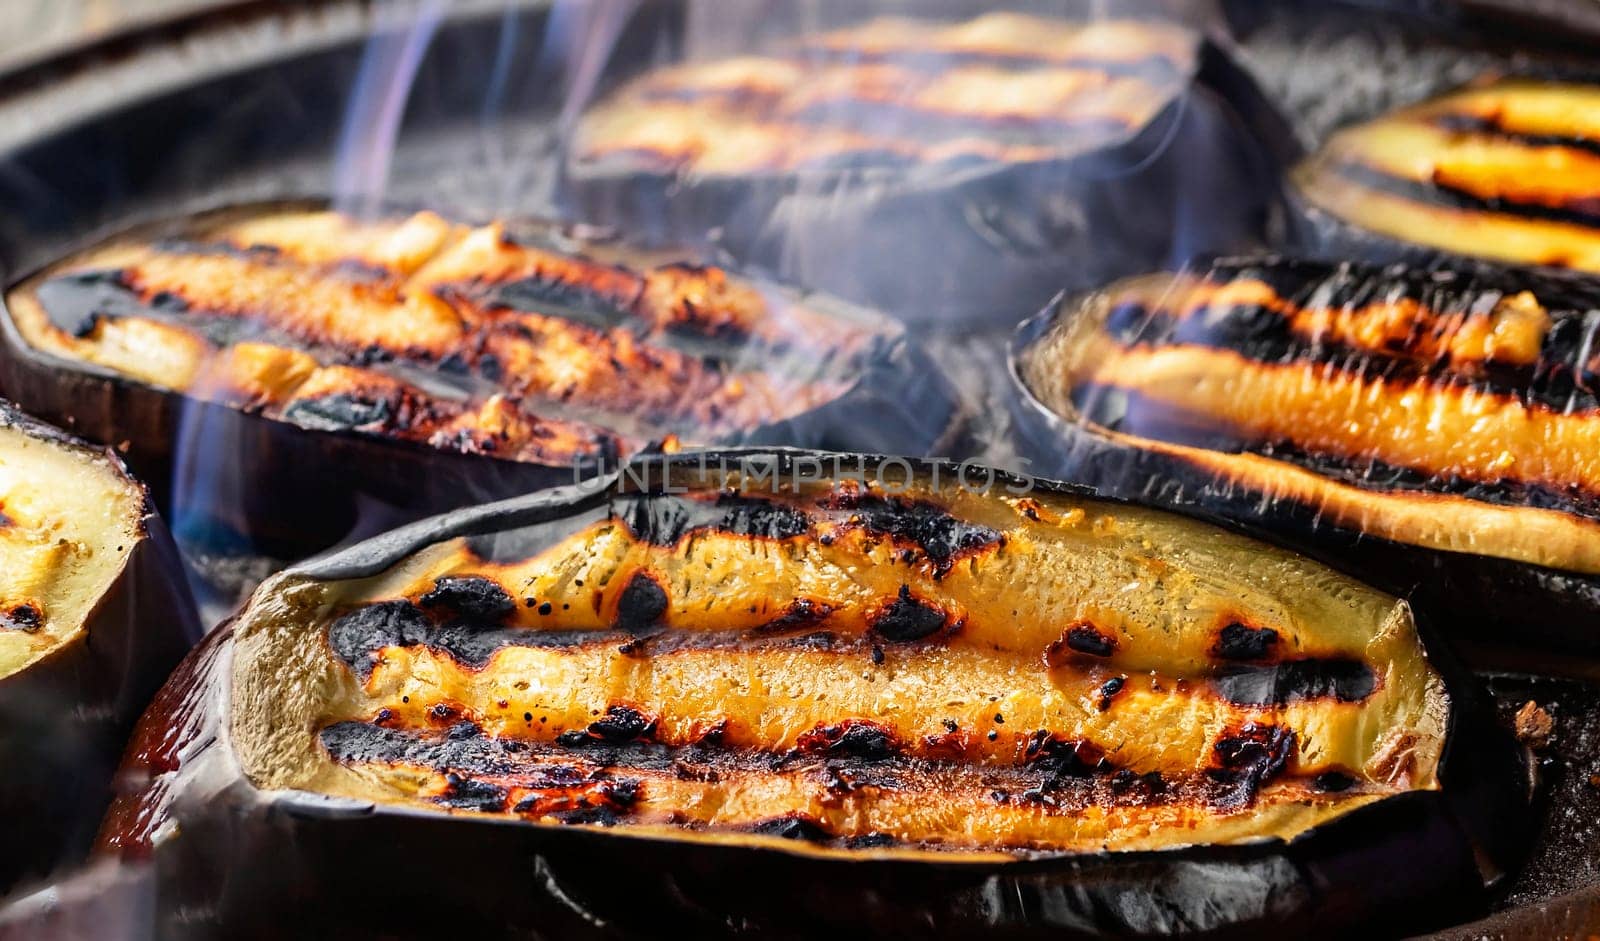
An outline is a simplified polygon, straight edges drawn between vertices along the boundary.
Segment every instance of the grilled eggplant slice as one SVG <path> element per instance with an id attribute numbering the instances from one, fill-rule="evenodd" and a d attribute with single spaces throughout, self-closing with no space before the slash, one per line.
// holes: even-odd
<path id="1" fill-rule="evenodd" d="M 1337 258 L 1426 261 L 1452 256 L 1529 266 L 1600 271 L 1600 215 L 1594 200 L 1600 176 L 1600 121 L 1600 85 L 1529 77 L 1511 77 L 1477 83 L 1338 132 L 1292 173 L 1292 198 L 1299 239 L 1309 250 Z"/>
<path id="2" fill-rule="evenodd" d="M 567 190 L 581 217 L 688 243 L 708 237 L 745 262 L 914 321 L 964 327 L 1014 324 L 1017 310 L 1034 310 L 1064 283 L 1086 288 L 1203 249 L 1223 250 L 1256 233 L 1268 204 L 1275 160 L 1245 133 L 1245 122 L 1284 149 L 1293 140 L 1247 79 L 1191 30 L 1155 20 L 1066 21 L 996 11 L 962 22 L 889 18 L 794 38 L 763 55 L 681 63 L 650 71 L 598 102 L 581 120 L 567 158 Z"/>
<path id="3" fill-rule="evenodd" d="M 0 607 L 0 813 L 0 893 L 21 878 L 40 875 L 88 848 L 111 793 L 111 778 L 126 734 L 159 685 L 199 633 L 171 542 L 140 486 L 111 452 L 94 448 L 21 414 L 9 403 L 0 402 Z"/>
<path id="4" fill-rule="evenodd" d="M 1203 523 L 963 465 L 793 451 L 738 451 L 638 461 L 601 490 L 557 490 L 422 522 L 279 575 L 265 584 L 227 632 L 188 662 L 147 715 L 131 747 L 131 779 L 152 782 L 119 798 L 102 834 L 108 851 L 155 856 L 173 910 L 218 912 L 218 929 L 288 930 L 275 900 L 307 892 L 359 904 L 345 916 L 373 931 L 429 924 L 533 930 L 550 907 L 568 906 L 617 931 L 806 934 L 830 927 L 882 934 L 1149 936 L 1213 930 L 1334 933 L 1359 918 L 1407 928 L 1475 904 L 1505 865 L 1528 781 L 1516 748 L 1471 706 L 1471 692 L 1423 645 L 1409 606 L 1296 554 Z"/>
<path id="5" fill-rule="evenodd" d="M 1150 275 L 1054 306 L 1020 331 L 1013 356 L 1028 434 L 1044 467 L 1115 493 L 1257 522 L 1292 540 L 1338 553 L 1362 575 L 1444 614 L 1452 631 L 1498 645 L 1600 653 L 1593 620 L 1600 607 L 1600 513 L 1592 355 L 1597 297 L 1568 282 L 1290 261 L 1270 258 L 1222 260 L 1203 273 Z"/>
<path id="6" fill-rule="evenodd" d="M 178 230 L 148 230 L 115 240 L 45 271 L 11 292 L 0 383 L 32 412 L 65 421 L 96 441 L 128 444 L 130 461 L 149 479 L 167 482 L 175 469 L 190 492 L 215 490 L 216 523 L 282 556 L 322 548 L 350 529 L 357 494 L 372 497 L 414 516 L 572 480 L 673 434 L 687 441 L 769 441 L 861 446 L 860 434 L 888 434 L 913 453 L 928 449 L 949 424 L 954 410 L 938 376 L 908 349 L 899 326 L 832 301 L 576 236 L 548 225 L 497 222 L 474 228 L 427 213 L 366 224 L 326 211 L 259 209 L 208 216 Z M 191 452 L 238 451 L 229 461 L 197 458 L 198 469 L 240 475 L 228 484 L 187 479 L 198 471 L 174 459 L 182 422 Z"/>

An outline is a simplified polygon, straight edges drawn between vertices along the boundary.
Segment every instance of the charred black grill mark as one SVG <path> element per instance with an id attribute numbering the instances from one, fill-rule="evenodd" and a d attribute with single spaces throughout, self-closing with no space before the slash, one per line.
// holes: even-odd
<path id="1" fill-rule="evenodd" d="M 427 643 L 432 625 L 423 612 L 409 601 L 399 600 L 369 605 L 339 617 L 329 628 L 328 639 L 333 652 L 365 682 L 370 676 L 382 648 L 393 646 L 412 646 Z"/>
<path id="2" fill-rule="evenodd" d="M 1223 667 L 1210 679 L 1220 695 L 1237 705 L 1280 706 L 1304 700 L 1331 699 L 1346 703 L 1360 702 L 1370 696 L 1377 687 L 1377 679 L 1370 665 L 1362 661 L 1345 659 L 1298 659 L 1263 665 L 1242 665 Z"/>
<path id="3" fill-rule="evenodd" d="M 1600 156 L 1600 141 L 1575 135 L 1536 133 L 1508 128 L 1499 115 L 1483 115 L 1466 112 L 1451 112 L 1432 117 L 1432 123 L 1445 130 L 1454 132 L 1490 136 L 1518 143 L 1529 148 L 1548 147 L 1559 147 L 1585 151 Z"/>
<path id="4" fill-rule="evenodd" d="M 815 781 L 830 800 L 842 800 L 868 789 L 940 792 L 954 787 L 984 794 L 997 804 L 1032 804 L 1050 812 L 1068 812 L 1088 806 L 1150 806 L 1173 802 L 1195 802 L 1231 811 L 1251 805 L 1266 782 L 1283 775 L 1296 750 L 1295 732 L 1272 725 L 1251 723 L 1223 735 L 1213 747 L 1215 766 L 1200 775 L 1176 777 L 1114 766 L 1096 745 L 1040 730 L 1028 738 L 1021 765 L 977 765 L 907 756 L 897 752 L 874 758 L 797 749 L 787 753 L 728 748 L 709 740 L 671 747 L 639 737 L 619 742 L 591 736 L 584 729 L 554 742 L 491 738 L 467 721 L 443 730 L 406 730 L 348 720 L 323 728 L 318 737 L 331 759 L 343 765 L 373 765 L 426 769 L 445 777 L 445 791 L 434 799 L 443 804 L 485 810 L 507 809 L 518 814 L 573 822 L 616 823 L 633 810 L 654 775 L 677 781 L 715 783 L 732 773 L 766 775 L 800 772 Z M 1331 797 L 1354 786 L 1324 772 L 1309 784 Z"/>
<path id="5" fill-rule="evenodd" d="M 925 639 L 940 631 L 945 626 L 946 618 L 945 612 L 922 601 L 914 596 L 907 585 L 902 585 L 897 598 L 870 619 L 871 630 L 886 641 L 897 643 L 913 642 Z"/>
<path id="6" fill-rule="evenodd" d="M 796 738 L 796 746 L 800 751 L 836 757 L 848 757 L 866 760 L 876 760 L 888 758 L 899 752 L 899 746 L 891 732 L 879 724 L 866 720 L 853 719 L 834 724 L 820 725 Z"/>
<path id="7" fill-rule="evenodd" d="M 1376 493 L 1433 493 L 1457 496 L 1492 505 L 1548 509 L 1591 518 L 1600 517 L 1600 496 L 1575 485 L 1562 488 L 1505 477 L 1489 481 L 1426 473 L 1365 456 L 1354 457 L 1325 451 L 1311 452 L 1284 441 L 1267 441 L 1243 437 L 1232 430 L 1197 416 L 1176 413 L 1165 403 L 1146 401 L 1137 391 L 1100 384 L 1082 384 L 1074 392 L 1075 403 L 1084 408 L 1085 417 L 1108 429 L 1177 444 L 1222 452 L 1248 452 L 1296 465 L 1333 481 Z M 1113 419 L 1105 410 L 1114 406 L 1121 411 Z"/>
<path id="8" fill-rule="evenodd" d="M 669 605 L 669 599 L 663 587 L 646 572 L 639 571 L 632 576 L 619 597 L 616 621 L 616 628 L 633 633 L 646 631 L 657 625 L 666 613 Z"/>
<path id="9" fill-rule="evenodd" d="M 464 576 L 445 576 L 436 580 L 432 589 L 420 597 L 419 604 L 426 609 L 437 610 L 460 617 L 497 621 L 502 620 L 516 610 L 515 601 L 500 583 L 482 576 L 468 575 Z"/>
<path id="10" fill-rule="evenodd" d="M 799 509 L 774 501 L 743 495 L 723 493 L 710 498 L 697 498 L 690 496 L 648 495 L 629 499 L 617 514 L 635 538 L 662 547 L 674 547 L 692 533 L 711 532 L 773 540 L 784 540 L 806 535 L 810 530 L 812 519 Z"/>
<path id="11" fill-rule="evenodd" d="M 1242 809 L 1253 805 L 1263 784 L 1282 773 L 1297 750 L 1297 737 L 1293 730 L 1267 724 L 1247 723 L 1236 732 L 1220 738 L 1214 746 L 1214 754 L 1219 766 L 1208 773 L 1218 788 L 1211 801 L 1222 809 Z"/>
<path id="12" fill-rule="evenodd" d="M 771 635 L 780 635 L 803 631 L 810 631 L 828 621 L 835 609 L 832 605 L 806 598 L 800 598 L 793 601 L 777 616 L 754 629 L 753 633 Z M 874 657 L 875 662 L 881 662 L 881 650 Z"/>
<path id="13" fill-rule="evenodd" d="M 1537 221 L 1547 221 L 1593 228 L 1600 227 L 1600 210 L 1591 199 L 1577 199 L 1563 206 L 1556 206 L 1498 198 L 1487 198 L 1464 189 L 1434 180 L 1420 181 L 1397 176 L 1367 164 L 1354 161 L 1341 161 L 1332 166 L 1333 171 L 1351 181 L 1387 194 L 1423 203 L 1476 212 L 1499 214 Z"/>
<path id="14" fill-rule="evenodd" d="M 506 309 L 558 317 L 598 329 L 609 330 L 634 324 L 637 318 L 628 310 L 644 287 L 642 282 L 636 283 L 634 297 L 622 298 L 609 297 L 589 286 L 554 277 L 535 276 L 494 284 L 475 291 L 468 285 L 456 286 L 455 290 L 471 294 L 476 292 L 478 302 L 488 309 Z"/>
<path id="15" fill-rule="evenodd" d="M 587 729 L 587 735 L 592 739 L 612 744 L 618 744 L 651 739 L 659 721 L 653 716 L 649 716 L 632 707 L 621 705 L 608 706 L 605 716 L 591 723 Z"/>
<path id="16" fill-rule="evenodd" d="M 849 512 L 848 522 L 875 536 L 888 537 L 897 544 L 915 548 L 933 562 L 936 578 L 946 575 L 960 557 L 1001 545 L 1005 537 L 997 530 L 957 518 L 936 504 L 926 501 L 843 492 L 837 492 L 820 502 L 824 509 Z"/>
<path id="17" fill-rule="evenodd" d="M 1237 622 L 1232 622 L 1225 625 L 1218 634 L 1218 639 L 1212 650 L 1214 656 L 1227 660 L 1240 661 L 1253 661 L 1266 659 L 1272 655 L 1279 641 L 1278 632 L 1272 628 L 1256 627 Z"/>

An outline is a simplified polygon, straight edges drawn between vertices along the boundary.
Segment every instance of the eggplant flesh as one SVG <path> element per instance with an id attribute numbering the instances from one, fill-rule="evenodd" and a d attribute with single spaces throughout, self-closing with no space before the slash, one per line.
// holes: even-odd
<path id="1" fill-rule="evenodd" d="M 1291 173 L 1292 197 L 1297 209 L 1291 220 L 1310 249 L 1341 257 L 1434 259 L 1440 256 L 1589 272 L 1600 271 L 1600 218 L 1593 203 L 1594 181 L 1600 169 L 1596 148 L 1600 125 L 1590 118 L 1600 104 L 1600 85 L 1533 75 L 1484 80 L 1339 131 Z"/>
<path id="2" fill-rule="evenodd" d="M 213 486 L 216 521 L 278 555 L 303 554 L 331 543 L 352 525 L 351 490 L 418 515 L 572 480 L 669 438 L 698 441 L 850 443 L 862 428 L 891 427 L 909 451 L 928 449 L 949 426 L 954 410 L 935 373 L 917 366 L 899 326 L 843 304 L 706 267 L 534 222 L 504 221 L 473 227 L 426 212 L 368 223 L 308 207 L 254 207 L 220 211 L 181 224 L 143 229 L 67 259 L 10 291 L 3 385 L 31 410 L 64 420 L 107 443 L 129 443 L 131 461 L 151 480 L 209 473 L 242 477 L 228 487 Z M 237 461 L 207 461 L 181 451 L 232 447 Z M 907 394 L 926 407 L 913 417 L 900 402 Z M 205 494 L 206 482 L 188 481 L 189 492 Z M 329 466 L 355 470 L 330 480 Z"/>
<path id="3" fill-rule="evenodd" d="M 1594 329 L 1587 292 L 1562 281 L 1328 264 L 1267 258 L 1219 260 L 1206 271 L 1138 277 L 1054 307 L 1020 332 L 1012 360 L 1021 385 L 1027 435 L 1051 472 L 1072 474 L 1116 494 L 1138 495 L 1264 525 L 1305 544 L 1337 552 L 1364 575 L 1399 593 L 1419 591 L 1460 630 L 1500 643 L 1600 650 L 1584 616 L 1600 598 L 1600 557 L 1593 552 L 1600 529 L 1600 468 L 1592 461 L 1600 442 L 1588 358 Z"/>
<path id="4" fill-rule="evenodd" d="M 1247 78 L 1191 29 L 1157 19 L 1072 21 L 993 11 L 963 22 L 884 17 L 833 31 L 797 35 L 760 54 L 663 65 L 613 91 L 583 115 L 565 165 L 565 190 L 578 215 L 663 241 L 709 241 L 744 262 L 917 322 L 962 329 L 1015 322 L 1015 311 L 1033 309 L 1065 284 L 1084 288 L 1197 250 L 1229 250 L 1256 237 L 1273 195 L 1261 187 L 1293 139 Z M 1246 125 L 1272 141 L 1257 144 Z"/>
<path id="5" fill-rule="evenodd" d="M 980 471 L 996 488 L 981 494 L 957 485 L 963 466 L 802 452 L 697 453 L 633 465 L 604 488 L 555 491 L 424 522 L 284 573 L 265 584 L 227 632 L 175 678 L 134 737 L 130 780 L 157 769 L 153 785 L 120 798 L 102 834 L 107 850 L 155 857 L 174 898 L 236 914 L 312 879 L 333 899 L 377 861 L 340 833 L 474 846 L 497 866 L 467 877 L 474 889 L 427 865 L 435 897 L 406 909 L 446 917 L 501 866 L 547 874 L 552 892 L 600 923 L 657 934 L 687 927 L 791 933 L 849 924 L 878 924 L 892 936 L 923 928 L 1128 936 L 1305 924 L 1363 898 L 1367 914 L 1423 921 L 1477 898 L 1509 861 L 1483 810 L 1515 816 L 1521 763 L 1426 652 L 1408 605 L 1303 557 L 1196 521 Z M 294 867 L 239 881 L 229 869 L 282 843 L 296 845 Z M 741 889 L 745 870 L 769 875 L 785 897 Z M 1390 854 L 1427 856 L 1395 887 Z M 389 862 L 384 893 L 414 880 Z"/>
<path id="6" fill-rule="evenodd" d="M 0 402 L 0 554 L 6 562 L 0 575 L 0 764 L 7 770 L 0 784 L 0 893 L 23 877 L 40 876 L 86 850 L 110 796 L 110 780 L 123 739 L 150 696 L 198 633 L 172 548 L 141 487 L 113 454 L 82 443 Z"/>

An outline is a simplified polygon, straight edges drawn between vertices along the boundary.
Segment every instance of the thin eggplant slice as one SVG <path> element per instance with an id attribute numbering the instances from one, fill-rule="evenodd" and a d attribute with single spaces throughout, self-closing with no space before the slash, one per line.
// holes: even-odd
<path id="1" fill-rule="evenodd" d="M 0 598 L 0 802 L 0 894 L 21 878 L 40 876 L 86 851 L 111 794 L 111 777 L 125 736 L 153 693 L 199 633 L 174 550 L 144 491 L 112 453 L 86 444 L 27 417 L 0 400 Z"/>
<path id="2" fill-rule="evenodd" d="M 670 64 L 647 72 L 599 101 L 582 117 L 566 163 L 566 189 L 580 217 L 671 241 L 711 240 L 745 262 L 913 321 L 957 328 L 1014 323 L 1016 310 L 1032 310 L 1065 282 L 1084 288 L 1200 249 L 1225 250 L 1256 234 L 1271 197 L 1272 164 L 1293 140 L 1245 76 L 1194 31 L 1160 20 L 1065 20 L 994 11 L 964 22 L 892 17 L 788 38 L 760 54 Z M 1246 125 L 1277 146 L 1263 150 Z"/>
<path id="3" fill-rule="evenodd" d="M 31 410 L 64 419 L 99 441 L 130 444 L 132 462 L 154 481 L 189 472 L 173 453 L 185 422 L 201 448 L 237 451 L 237 459 L 197 462 L 244 478 L 215 502 L 228 528 L 288 552 L 318 549 L 349 527 L 355 493 L 422 514 L 568 481 L 673 435 L 685 441 L 858 442 L 863 429 L 889 428 L 912 452 L 929 448 L 953 415 L 935 372 L 917 366 L 898 326 L 847 306 L 749 279 L 534 223 L 496 222 L 472 228 L 428 212 L 365 223 L 329 211 L 254 207 L 133 233 L 55 265 L 10 292 L 7 357 L 0 382 Z M 916 416 L 899 403 L 917 400 Z"/>
<path id="4" fill-rule="evenodd" d="M 1146 275 L 1054 306 L 1020 331 L 1013 355 L 1029 436 L 1047 468 L 1114 492 L 1198 509 L 1268 527 L 1299 543 L 1337 552 L 1365 576 L 1444 613 L 1451 630 L 1499 645 L 1600 652 L 1592 617 L 1600 607 L 1600 477 L 1593 459 L 1600 436 L 1592 387 L 1593 293 L 1566 281 L 1335 265 L 1267 258 L 1221 260 L 1202 273 Z"/>
<path id="5" fill-rule="evenodd" d="M 602 488 L 568 488 L 425 521 L 273 577 L 223 635 L 181 669 L 134 736 L 128 780 L 150 782 L 119 799 L 102 834 L 107 852 L 154 856 L 178 908 L 216 912 L 218 931 L 271 911 L 275 892 L 362 901 L 352 917 L 479 925 L 473 901 L 516 873 L 518 890 L 492 916 L 520 931 L 556 900 L 618 930 L 801 933 L 829 928 L 1128 937 L 1200 931 L 1337 931 L 1355 917 L 1417 928 L 1483 904 L 1486 887 L 1510 866 L 1528 778 L 1517 748 L 1474 707 L 1472 686 L 1425 647 L 1409 606 L 1302 556 L 1209 524 L 969 466 L 798 451 L 689 454 L 634 464 Z M 451 867 L 399 847 L 471 848 L 472 866 Z M 254 858 L 294 859 L 260 873 Z"/>
<path id="6" fill-rule="evenodd" d="M 1600 271 L 1600 212 L 1594 199 L 1600 177 L 1600 85 L 1535 77 L 1510 77 L 1471 85 L 1339 131 L 1292 173 L 1293 221 L 1308 248 L 1337 257 L 1422 260 L 1452 256 L 1590 272 Z"/>

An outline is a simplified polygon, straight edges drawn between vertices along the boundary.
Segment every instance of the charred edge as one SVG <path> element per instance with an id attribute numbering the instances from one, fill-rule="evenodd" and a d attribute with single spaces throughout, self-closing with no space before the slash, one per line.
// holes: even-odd
<path id="1" fill-rule="evenodd" d="M 445 576 L 435 580 L 433 588 L 418 599 L 423 608 L 461 617 L 487 620 L 493 622 L 502 621 L 516 609 L 515 601 L 497 581 L 478 575 Z"/>
<path id="2" fill-rule="evenodd" d="M 333 653 L 354 672 L 362 682 L 367 682 L 383 648 L 387 647 L 404 647 L 425 644 L 430 640 L 431 623 L 421 610 L 409 601 L 397 600 L 368 605 L 340 617 L 329 628 L 328 641 Z"/>
<path id="3" fill-rule="evenodd" d="M 1492 482 L 1414 470 L 1364 456 L 1347 456 L 1321 451 L 1312 453 L 1285 441 L 1269 441 L 1241 436 L 1221 423 L 1185 413 L 1178 414 L 1167 404 L 1146 402 L 1138 391 L 1110 385 L 1089 383 L 1076 387 L 1073 399 L 1087 419 L 1106 429 L 1181 445 L 1222 452 L 1245 452 L 1284 462 L 1312 472 L 1333 482 L 1376 494 L 1443 494 L 1503 507 L 1549 510 L 1587 517 L 1600 517 L 1600 496 L 1574 486 L 1563 489 L 1503 477 Z M 1111 405 L 1115 400 L 1124 406 L 1123 414 L 1111 420 L 1096 404 Z"/>
<path id="4" fill-rule="evenodd" d="M 900 746 L 891 731 L 879 724 L 868 720 L 849 719 L 836 724 L 821 724 L 797 737 L 796 748 L 803 752 L 836 757 L 847 757 L 868 760 L 886 759 L 900 753 Z"/>
<path id="5" fill-rule="evenodd" d="M 907 585 L 902 585 L 897 598 L 870 618 L 870 630 L 884 640 L 894 643 L 907 643 L 923 640 L 932 636 L 945 627 L 946 615 L 942 609 L 928 604 L 915 597 Z"/>
<path id="6" fill-rule="evenodd" d="M 1307 700 L 1330 699 L 1345 703 L 1360 702 L 1372 694 L 1377 686 L 1377 679 L 1371 667 L 1363 661 L 1344 659 L 1301 659 L 1283 661 L 1268 665 L 1240 665 L 1220 668 L 1210 680 L 1221 696 L 1236 705 L 1279 706 Z"/>
<path id="7" fill-rule="evenodd" d="M 1269 724 L 1247 723 L 1236 732 L 1226 734 L 1214 744 L 1214 755 L 1218 765 L 1207 774 L 1216 787 L 1211 799 L 1215 806 L 1228 810 L 1246 808 L 1253 805 L 1262 786 L 1284 771 L 1297 749 L 1297 736 L 1292 730 Z"/>
<path id="8" fill-rule="evenodd" d="M 1042 778 L 1036 786 L 1020 793 L 1023 800 L 1041 801 L 1048 795 L 1068 787 L 1071 783 L 1116 770 L 1099 747 L 1088 741 L 1066 738 L 1042 729 L 1029 737 L 1024 747 L 1023 762 L 1042 773 Z"/>
<path id="9" fill-rule="evenodd" d="M 1213 656 L 1230 661 L 1259 661 L 1271 657 L 1279 641 L 1279 633 L 1271 628 L 1255 627 L 1235 621 L 1227 624 L 1219 631 L 1218 638 L 1212 649 Z"/>
<path id="10" fill-rule="evenodd" d="M 807 815 L 799 813 L 792 813 L 783 816 L 761 821 L 743 828 L 747 832 L 754 834 L 812 843 L 826 843 L 835 839 L 835 835 L 821 822 Z"/>
<path id="11" fill-rule="evenodd" d="M 897 544 L 917 548 L 933 563 L 935 577 L 943 577 L 961 557 L 1001 545 L 1005 539 L 1001 533 L 991 528 L 961 520 L 931 502 L 838 491 L 818 503 L 825 509 L 850 512 L 849 524 L 858 526 L 869 534 L 889 538 Z"/>
<path id="12" fill-rule="evenodd" d="M 785 540 L 805 535 L 810 531 L 811 519 L 801 511 L 774 501 L 743 495 L 723 493 L 711 498 L 698 498 L 690 496 L 646 495 L 633 498 L 618 515 L 636 539 L 658 546 L 671 548 L 693 533 L 714 532 L 737 536 L 774 540 Z"/>
<path id="13" fill-rule="evenodd" d="M 1044 659 L 1047 667 L 1054 669 L 1072 662 L 1076 655 L 1095 658 L 1109 658 L 1114 654 L 1118 644 L 1114 637 L 1102 632 L 1089 622 L 1081 621 L 1065 629 L 1060 637 L 1046 648 Z"/>

